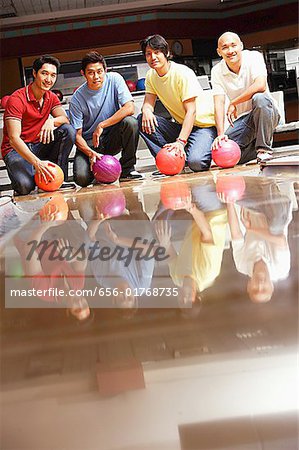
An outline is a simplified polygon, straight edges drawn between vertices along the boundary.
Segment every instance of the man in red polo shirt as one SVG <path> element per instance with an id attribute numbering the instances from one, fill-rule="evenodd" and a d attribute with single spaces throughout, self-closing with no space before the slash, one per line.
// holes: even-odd
<path id="1" fill-rule="evenodd" d="M 14 92 L 10 97 L 5 108 L 4 119 L 3 139 L 1 149 L 3 158 L 6 165 L 13 189 L 20 195 L 25 195 L 31 192 L 35 187 L 34 174 L 37 173 L 40 179 L 47 181 L 47 177 L 53 180 L 53 175 L 48 165 L 48 160 L 57 164 L 62 168 L 66 180 L 67 172 L 68 156 L 74 144 L 76 132 L 70 124 L 66 114 L 55 94 L 50 91 L 56 80 L 60 65 L 59 60 L 52 56 L 44 55 L 35 60 L 33 64 L 33 73 L 34 81 L 29 85 Z"/>

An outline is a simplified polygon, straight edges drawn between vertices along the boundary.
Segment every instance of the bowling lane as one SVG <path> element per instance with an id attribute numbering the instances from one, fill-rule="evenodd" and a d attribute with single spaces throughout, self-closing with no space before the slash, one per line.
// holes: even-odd
<path id="1" fill-rule="evenodd" d="M 229 170 L 212 170 L 207 174 L 191 174 L 132 182 L 67 191 L 21 199 L 11 209 L 20 211 L 17 221 L 7 213 L 1 215 L 3 248 L 1 265 L 1 448 L 131 450 L 220 449 L 298 448 L 297 415 L 298 259 L 298 173 L 292 168 L 278 173 L 260 172 L 256 165 Z"/>

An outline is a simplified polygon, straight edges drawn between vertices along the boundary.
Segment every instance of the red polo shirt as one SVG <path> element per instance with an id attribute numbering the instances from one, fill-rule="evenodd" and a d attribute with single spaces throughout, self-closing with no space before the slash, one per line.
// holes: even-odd
<path id="1" fill-rule="evenodd" d="M 26 143 L 34 143 L 39 142 L 39 132 L 53 110 L 61 105 L 60 101 L 54 93 L 50 91 L 46 91 L 44 95 L 44 100 L 42 108 L 34 96 L 31 85 L 16 90 L 9 98 L 5 109 L 4 118 L 3 139 L 1 147 L 2 157 L 12 150 L 9 141 L 6 124 L 7 119 L 19 120 L 22 125 L 21 139 Z"/>

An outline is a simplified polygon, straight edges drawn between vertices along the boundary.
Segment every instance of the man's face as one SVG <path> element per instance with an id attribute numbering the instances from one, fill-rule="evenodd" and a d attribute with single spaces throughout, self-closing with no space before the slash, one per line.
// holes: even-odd
<path id="1" fill-rule="evenodd" d="M 163 52 L 157 49 L 153 49 L 149 46 L 147 46 L 146 49 L 145 54 L 146 60 L 149 66 L 155 70 L 158 71 L 162 69 L 166 66 L 168 62 L 166 57 Z"/>
<path id="2" fill-rule="evenodd" d="M 224 59 L 228 66 L 236 64 L 241 61 L 241 54 L 243 47 L 243 45 L 239 37 L 233 34 L 225 34 L 219 41 L 217 51 L 218 55 Z"/>
<path id="3" fill-rule="evenodd" d="M 44 64 L 43 64 L 41 68 L 36 73 L 33 69 L 33 75 L 35 79 L 34 82 L 38 88 L 39 88 L 44 91 L 49 91 L 54 85 L 56 81 L 57 77 L 57 69 L 55 65 L 46 63 Z"/>
<path id="4" fill-rule="evenodd" d="M 105 78 L 106 72 L 103 66 L 103 64 L 98 62 L 99 63 L 92 63 L 88 64 L 85 70 L 85 74 L 82 70 L 81 73 L 85 78 L 87 82 L 88 88 L 93 90 L 97 90 L 101 88 L 104 82 Z"/>

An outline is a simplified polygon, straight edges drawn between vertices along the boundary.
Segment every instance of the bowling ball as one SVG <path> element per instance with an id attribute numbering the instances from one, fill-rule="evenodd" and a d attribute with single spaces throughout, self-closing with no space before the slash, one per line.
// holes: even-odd
<path id="1" fill-rule="evenodd" d="M 128 87 L 130 92 L 132 92 L 136 91 L 136 83 L 131 80 L 126 80 L 126 83 Z"/>
<path id="2" fill-rule="evenodd" d="M 61 91 L 57 89 L 53 89 L 52 91 L 58 98 L 62 103 L 63 100 L 63 95 Z"/>
<path id="3" fill-rule="evenodd" d="M 190 189 L 187 183 L 183 182 L 171 182 L 169 183 L 162 183 L 161 188 L 160 195 L 161 201 L 166 209 L 178 210 L 181 209 L 187 209 L 191 204 L 191 198 L 192 198 Z"/>
<path id="4" fill-rule="evenodd" d="M 230 203 L 239 200 L 243 197 L 245 190 L 246 186 L 245 181 L 243 176 L 221 176 L 217 177 L 216 184 L 216 191 L 221 201 L 225 203 Z"/>
<path id="5" fill-rule="evenodd" d="M 48 178 L 48 182 L 47 183 L 43 180 L 39 181 L 39 178 L 37 174 L 35 174 L 34 179 L 37 186 L 44 191 L 46 191 L 50 192 L 58 190 L 61 186 L 64 180 L 64 175 L 62 169 L 57 165 L 55 163 L 49 162 L 48 165 L 51 171 L 54 175 L 54 180 L 52 180 Z"/>
<path id="6" fill-rule="evenodd" d="M 125 196 L 121 189 L 115 186 L 112 187 L 115 189 L 108 190 L 110 191 L 105 190 L 98 193 L 96 197 L 96 208 L 99 219 L 105 219 L 119 216 L 123 214 L 125 210 L 126 206 L 126 201 Z"/>
<path id="7" fill-rule="evenodd" d="M 2 97 L 1 100 L 1 109 L 5 109 L 6 107 L 7 102 L 10 96 L 8 95 L 6 95 Z"/>
<path id="8" fill-rule="evenodd" d="M 63 196 L 59 195 L 57 195 L 47 202 L 39 212 L 39 215 L 42 221 L 50 222 L 51 221 L 64 221 L 67 219 L 68 215 L 69 209 L 68 205 Z"/>
<path id="9" fill-rule="evenodd" d="M 138 91 L 143 90 L 145 90 L 145 78 L 142 78 L 138 79 L 136 86 L 136 88 Z"/>
<path id="10" fill-rule="evenodd" d="M 175 153 L 175 151 L 163 147 L 158 153 L 156 157 L 156 166 L 160 172 L 166 175 L 175 175 L 180 173 L 183 169 L 185 165 L 185 156 L 181 157 L 181 156 Z"/>
<path id="11" fill-rule="evenodd" d="M 222 168 L 230 168 L 235 166 L 239 162 L 241 155 L 240 148 L 237 143 L 230 139 L 227 141 L 222 141 L 217 150 L 212 149 L 212 158 L 215 163 L 218 166 Z"/>
<path id="12" fill-rule="evenodd" d="M 111 155 L 103 155 L 101 159 L 96 159 L 96 161 L 93 165 L 93 173 L 95 178 L 97 182 L 104 183 L 112 183 L 116 181 L 119 177 L 121 173 L 121 165 L 117 159 Z"/>

